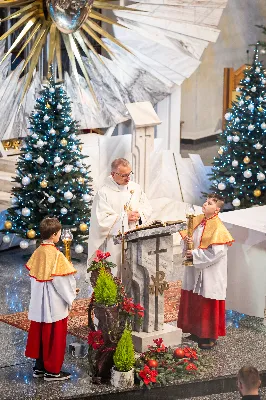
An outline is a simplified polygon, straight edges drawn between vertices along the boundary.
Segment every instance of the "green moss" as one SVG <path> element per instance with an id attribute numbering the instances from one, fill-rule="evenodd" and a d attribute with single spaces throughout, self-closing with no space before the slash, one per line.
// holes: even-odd
<path id="1" fill-rule="evenodd" d="M 126 327 L 119 341 L 113 358 L 115 366 L 118 371 L 125 372 L 129 371 L 134 367 L 135 363 L 134 348 L 133 344 L 131 331 L 128 329 Z"/>
<path id="2" fill-rule="evenodd" d="M 109 306 L 115 305 L 117 302 L 117 286 L 112 277 L 103 267 L 100 272 L 94 289 L 95 301 L 98 304 Z"/>

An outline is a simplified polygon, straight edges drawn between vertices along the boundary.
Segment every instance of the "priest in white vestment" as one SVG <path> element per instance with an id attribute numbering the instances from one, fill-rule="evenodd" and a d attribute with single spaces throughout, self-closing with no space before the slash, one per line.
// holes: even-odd
<path id="1" fill-rule="evenodd" d="M 100 249 L 105 252 L 109 251 L 111 255 L 110 260 L 117 265 L 117 271 L 111 271 L 115 276 L 119 275 L 121 263 L 121 245 L 115 245 L 112 238 L 122 231 L 122 225 L 125 232 L 134 228 L 138 225 L 147 223 L 152 213 L 152 208 L 144 192 L 138 184 L 130 180 L 132 173 L 131 165 L 126 159 L 120 158 L 113 161 L 111 165 L 111 175 L 107 177 L 102 187 L 96 194 L 93 201 L 91 213 L 90 227 L 88 245 L 88 265 L 94 256 L 97 249 Z"/>

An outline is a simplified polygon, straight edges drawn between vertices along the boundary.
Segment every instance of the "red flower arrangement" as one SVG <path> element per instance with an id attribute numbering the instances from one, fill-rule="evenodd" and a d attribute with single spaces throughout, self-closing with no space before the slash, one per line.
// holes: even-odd
<path id="1" fill-rule="evenodd" d="M 104 342 L 101 329 L 96 331 L 90 331 L 88 335 L 88 343 L 94 350 L 98 350 L 100 348 L 104 345 Z"/>
<path id="2" fill-rule="evenodd" d="M 178 348 L 174 350 L 164 345 L 163 338 L 153 339 L 154 345 L 148 346 L 148 351 L 141 354 L 139 359 L 136 362 L 136 372 L 140 381 L 140 385 L 144 385 L 149 389 L 153 384 L 162 385 L 176 381 L 178 378 L 187 376 L 197 372 L 201 365 L 201 361 L 196 349 L 188 347 L 182 348 Z"/>

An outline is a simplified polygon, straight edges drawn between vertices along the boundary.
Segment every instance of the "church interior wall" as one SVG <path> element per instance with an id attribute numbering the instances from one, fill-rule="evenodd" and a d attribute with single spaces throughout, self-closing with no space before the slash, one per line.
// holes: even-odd
<path id="1" fill-rule="evenodd" d="M 260 29 L 254 25 L 265 25 L 266 13 L 266 2 L 263 0 L 229 0 L 226 8 L 223 13 L 218 27 L 221 31 L 216 43 L 210 43 L 202 56 L 202 63 L 192 75 L 182 85 L 181 120 L 185 122 L 182 126 L 182 138 L 191 139 L 196 139 L 211 136 L 222 128 L 223 96 L 223 78 L 224 68 L 229 67 L 237 69 L 247 62 L 247 49 L 249 49 L 249 61 L 252 61 L 253 48 L 248 45 L 254 44 L 259 40 L 266 40 L 265 36 Z M 261 57 L 265 67 L 266 57 Z"/>

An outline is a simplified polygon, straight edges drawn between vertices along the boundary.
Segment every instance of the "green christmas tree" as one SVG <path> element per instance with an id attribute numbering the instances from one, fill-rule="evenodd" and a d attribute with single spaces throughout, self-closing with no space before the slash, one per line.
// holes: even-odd
<path id="1" fill-rule="evenodd" d="M 265 175 L 266 165 L 265 153 L 266 139 L 266 74 L 261 63 L 258 58 L 258 47 L 256 47 L 252 65 L 246 67 L 244 71 L 244 77 L 241 81 L 239 87 L 236 89 L 238 93 L 236 101 L 232 102 L 232 106 L 225 115 L 227 122 L 225 130 L 220 136 L 218 142 L 220 146 L 218 151 L 219 155 L 214 160 L 212 171 L 210 178 L 212 182 L 211 190 L 224 196 L 227 204 L 227 208 L 246 208 L 255 205 L 261 205 L 266 204 Z"/>
<path id="2" fill-rule="evenodd" d="M 115 366 L 118 371 L 125 372 L 129 371 L 133 368 L 135 364 L 135 360 L 134 347 L 132 339 L 132 335 L 131 331 L 127 328 L 125 328 L 123 333 L 119 341 L 118 342 L 116 350 L 113 357 Z"/>
<path id="3" fill-rule="evenodd" d="M 8 242 L 12 233 L 24 238 L 21 243 L 21 248 L 27 248 L 30 239 L 36 239 L 40 238 L 39 225 L 41 220 L 48 216 L 54 216 L 58 218 L 64 227 L 71 229 L 76 244 L 77 252 L 82 252 L 81 243 L 87 239 L 90 218 L 91 198 L 91 178 L 89 174 L 89 168 L 84 161 L 85 156 L 81 154 L 81 143 L 77 136 L 78 130 L 78 123 L 71 118 L 71 102 L 60 84 L 55 83 L 52 72 L 48 85 L 41 91 L 36 103 L 34 110 L 29 118 L 30 122 L 29 133 L 25 139 L 21 154 L 18 159 L 15 181 L 19 184 L 13 188 L 11 201 L 12 207 L 8 208 L 6 217 L 4 242 Z"/>

